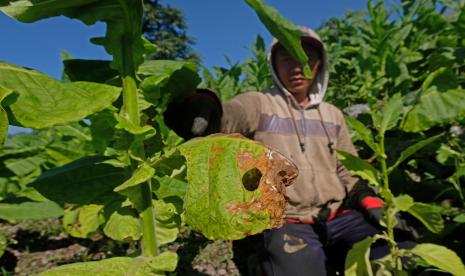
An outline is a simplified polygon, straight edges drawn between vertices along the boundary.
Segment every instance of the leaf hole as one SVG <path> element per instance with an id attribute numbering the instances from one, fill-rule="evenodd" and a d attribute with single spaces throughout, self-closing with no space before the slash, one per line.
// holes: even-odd
<path id="1" fill-rule="evenodd" d="M 259 185 L 262 175 L 261 171 L 256 168 L 252 168 L 245 172 L 242 178 L 242 182 L 245 189 L 249 191 L 253 191 L 257 189 Z"/>

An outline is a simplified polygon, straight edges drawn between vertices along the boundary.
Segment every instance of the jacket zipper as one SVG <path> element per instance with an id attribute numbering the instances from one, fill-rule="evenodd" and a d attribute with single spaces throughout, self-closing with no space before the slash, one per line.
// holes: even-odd
<path id="1" fill-rule="evenodd" d="M 312 201 L 314 204 L 318 204 L 319 195 L 318 191 L 316 187 L 315 178 L 315 172 L 312 164 L 308 158 L 307 155 L 303 150 L 302 153 L 309 166 L 311 169 L 312 176 L 311 185 L 312 186 L 314 195 Z M 301 126 L 303 137 L 302 141 L 302 145 L 305 151 L 305 141 L 306 133 L 305 114 L 305 109 L 301 107 L 300 109 L 301 117 Z"/>
<path id="2" fill-rule="evenodd" d="M 300 107 L 299 108 L 301 116 L 301 129 L 303 132 L 303 137 L 300 136 L 300 132 L 297 126 L 297 124 L 291 105 L 292 107 L 291 100 L 291 96 L 287 96 L 287 103 L 288 109 L 291 115 L 295 131 L 297 136 L 301 151 L 301 153 L 304 157 L 304 158 L 307 162 L 311 170 L 311 179 L 310 184 L 314 194 L 312 200 L 310 204 L 314 203 L 316 207 L 317 206 L 319 197 L 315 182 L 315 172 L 312 164 L 308 158 L 306 153 L 305 152 L 305 141 L 304 143 L 306 130 L 305 123 L 305 117 L 304 115 L 305 109 Z"/>

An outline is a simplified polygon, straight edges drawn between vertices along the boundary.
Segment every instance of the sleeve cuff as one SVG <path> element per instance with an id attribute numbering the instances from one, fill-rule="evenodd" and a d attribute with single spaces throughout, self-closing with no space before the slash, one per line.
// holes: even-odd
<path id="1" fill-rule="evenodd" d="M 383 207 L 384 205 L 383 201 L 377 197 L 371 196 L 367 196 L 361 200 L 361 205 L 364 209 L 379 208 Z"/>

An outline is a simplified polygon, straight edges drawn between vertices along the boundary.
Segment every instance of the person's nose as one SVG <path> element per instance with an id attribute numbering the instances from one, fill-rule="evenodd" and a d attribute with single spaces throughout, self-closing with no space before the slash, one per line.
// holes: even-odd
<path id="1" fill-rule="evenodd" d="M 295 74 L 302 73 L 303 71 L 302 67 L 300 63 L 296 61 L 292 61 L 289 65 L 289 69 L 291 73 Z"/>

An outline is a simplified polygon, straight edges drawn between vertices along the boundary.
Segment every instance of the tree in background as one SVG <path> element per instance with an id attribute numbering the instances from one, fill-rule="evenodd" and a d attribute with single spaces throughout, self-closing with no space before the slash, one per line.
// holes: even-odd
<path id="1" fill-rule="evenodd" d="M 187 35 L 187 24 L 184 18 L 183 13 L 180 9 L 162 5 L 159 0 L 144 0 L 144 12 L 142 30 L 144 35 L 148 40 L 157 45 L 157 52 L 150 57 L 150 59 L 187 59 L 199 62 L 200 58 L 199 54 L 194 52 L 191 46 L 195 44 L 195 40 L 191 37 Z"/>

